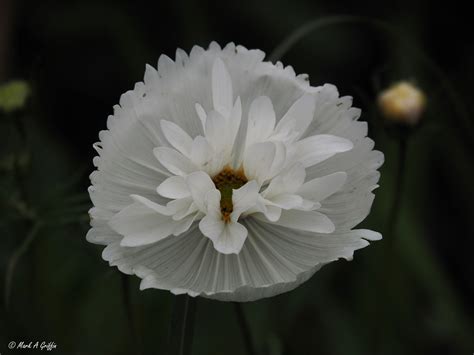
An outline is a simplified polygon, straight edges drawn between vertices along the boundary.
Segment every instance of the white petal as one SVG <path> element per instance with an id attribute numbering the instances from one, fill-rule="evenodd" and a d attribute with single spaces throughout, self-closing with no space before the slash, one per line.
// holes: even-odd
<path id="1" fill-rule="evenodd" d="M 212 95 L 214 108 L 218 111 L 224 116 L 228 116 L 232 110 L 233 96 L 232 83 L 230 75 L 222 59 L 217 58 L 213 64 L 212 73 Z"/>
<path id="2" fill-rule="evenodd" d="M 198 217 L 198 216 L 203 215 L 198 212 L 188 216 L 182 219 L 178 222 L 174 228 L 173 233 L 174 236 L 177 236 L 185 232 L 190 228 L 192 224 Z"/>
<path id="3" fill-rule="evenodd" d="M 203 217 L 199 223 L 199 228 L 204 235 L 212 240 L 216 240 L 220 236 L 223 231 L 225 226 L 225 222 L 219 216 L 207 215 Z"/>
<path id="4" fill-rule="evenodd" d="M 214 248 L 219 252 L 223 254 L 239 254 L 243 246 L 248 234 L 247 229 L 242 225 L 238 223 L 225 223 L 221 220 L 206 216 L 200 221 L 199 226 L 202 233 L 210 239 L 212 240 Z"/>
<path id="5" fill-rule="evenodd" d="M 238 133 L 241 121 L 242 113 L 242 108 L 241 101 L 240 97 L 237 97 L 230 114 L 228 122 L 229 122 L 229 140 L 228 144 L 231 145 L 233 144 Z"/>
<path id="6" fill-rule="evenodd" d="M 198 103 L 195 104 L 195 109 L 198 116 L 201 122 L 203 130 L 204 132 L 206 125 L 206 121 L 207 115 L 203 107 Z"/>
<path id="7" fill-rule="evenodd" d="M 344 172 L 337 172 L 335 173 L 311 180 L 303 184 L 298 191 L 298 195 L 299 194 L 312 201 L 317 202 L 322 200 L 340 190 L 346 181 L 348 175 Z"/>
<path id="8" fill-rule="evenodd" d="M 293 130 L 297 132 L 297 138 L 304 134 L 304 133 L 312 121 L 315 109 L 315 98 L 309 94 L 305 94 L 293 104 L 281 120 L 279 121 L 275 130 L 276 133 L 282 132 L 288 130 Z"/>
<path id="9" fill-rule="evenodd" d="M 247 148 L 245 154 L 243 165 L 246 177 L 250 179 L 255 179 L 260 185 L 267 179 L 269 172 L 274 160 L 276 151 L 275 144 L 271 142 L 265 142 L 263 143 L 256 143 Z"/>
<path id="10" fill-rule="evenodd" d="M 192 138 L 180 127 L 174 123 L 166 120 L 161 120 L 160 123 L 163 133 L 170 144 L 176 149 L 184 155 L 188 157 L 191 151 L 192 145 Z"/>
<path id="11" fill-rule="evenodd" d="M 160 163 L 172 173 L 176 175 L 184 176 L 192 172 L 197 170 L 197 167 L 187 158 L 183 155 L 177 151 L 171 148 L 165 147 L 158 147 L 153 150 L 153 152 Z"/>
<path id="12" fill-rule="evenodd" d="M 335 230 L 335 226 L 329 218 L 320 212 L 313 211 L 287 210 L 283 210 L 279 220 L 271 223 L 274 224 L 298 230 L 314 232 L 319 233 L 331 233 Z M 257 218 L 261 219 L 257 214 L 256 216 Z"/>
<path id="13" fill-rule="evenodd" d="M 278 141 L 274 141 L 275 149 L 275 155 L 271 166 L 268 172 L 268 174 L 267 178 L 271 178 L 280 173 L 287 163 L 287 152 L 286 147 L 284 143 Z"/>
<path id="14" fill-rule="evenodd" d="M 178 221 L 192 213 L 198 210 L 191 197 L 186 197 L 184 198 L 176 199 L 168 202 L 166 206 L 168 211 L 174 220 Z"/>
<path id="15" fill-rule="evenodd" d="M 246 134 L 244 129 L 240 129 L 242 114 L 242 109 L 240 96 L 237 98 L 230 116 L 230 123 L 232 131 L 232 137 L 228 140 L 233 142 L 232 153 L 232 161 L 231 166 L 237 169 L 242 165 L 242 156 L 244 153 L 246 144 L 245 142 L 246 138 Z"/>
<path id="16" fill-rule="evenodd" d="M 301 206 L 295 207 L 295 209 L 307 211 L 314 210 L 321 208 L 321 204 L 319 202 L 315 202 L 305 199 L 303 199 Z"/>
<path id="17" fill-rule="evenodd" d="M 253 101 L 250 107 L 248 117 L 248 123 L 246 144 L 249 145 L 267 140 L 266 139 L 272 134 L 276 120 L 275 114 L 271 100 L 265 96 L 260 96 Z"/>
<path id="18" fill-rule="evenodd" d="M 352 149 L 353 145 L 352 142 L 344 138 L 323 134 L 325 135 L 318 135 L 309 137 L 295 143 L 296 152 L 295 153 L 295 159 L 303 164 L 304 167 L 309 167 L 325 160 L 331 157 L 337 153 L 344 152 Z"/>
<path id="19" fill-rule="evenodd" d="M 279 207 L 275 206 L 267 205 L 265 211 L 263 211 L 263 213 L 266 219 L 272 222 L 274 222 L 278 220 L 281 216 L 282 212 L 282 209 Z"/>
<path id="20" fill-rule="evenodd" d="M 109 224 L 112 229 L 124 237 L 119 245 L 132 247 L 150 244 L 165 238 L 172 234 L 176 223 L 170 217 L 160 214 L 139 202 L 136 202 L 125 208 L 110 219 Z"/>
<path id="21" fill-rule="evenodd" d="M 137 202 L 138 202 L 160 214 L 166 215 L 170 215 L 173 214 L 168 211 L 167 207 L 160 205 L 142 196 L 138 195 L 130 195 L 131 198 Z"/>
<path id="22" fill-rule="evenodd" d="M 232 220 L 236 221 L 242 213 L 251 208 L 255 206 L 259 195 L 258 193 L 259 189 L 258 185 L 256 181 L 250 181 L 238 189 L 234 189 L 232 193 L 232 197 L 233 211 L 231 215 Z"/>
<path id="23" fill-rule="evenodd" d="M 271 199 L 271 203 L 283 209 L 287 210 L 303 206 L 303 199 L 301 196 L 292 194 L 281 194 L 277 196 L 276 196 Z"/>
<path id="24" fill-rule="evenodd" d="M 381 240 L 382 239 L 382 235 L 378 232 L 373 231 L 371 230 L 363 229 L 359 229 L 357 230 L 353 230 L 348 233 L 351 233 L 356 234 L 356 233 L 366 240 L 373 241 Z"/>
<path id="25" fill-rule="evenodd" d="M 209 143 L 216 151 L 220 151 L 227 147 L 233 146 L 229 142 L 229 129 L 227 121 L 223 115 L 216 111 L 211 111 L 208 116 L 206 122 L 206 129 L 205 131 L 206 137 Z"/>
<path id="26" fill-rule="evenodd" d="M 242 224 L 238 223 L 228 223 L 225 227 L 223 232 L 216 242 L 213 243 L 216 250 L 224 254 L 239 254 L 242 248 L 247 237 L 248 232 L 246 228 Z"/>
<path id="27" fill-rule="evenodd" d="M 262 213 L 268 220 L 273 222 L 279 219 L 281 214 L 282 209 L 274 204 L 267 200 L 259 194 L 256 202 L 255 206 L 247 210 L 242 216 L 248 216 L 257 213 Z"/>
<path id="28" fill-rule="evenodd" d="M 221 219 L 222 217 L 221 211 L 220 208 L 220 204 L 221 194 L 219 190 L 215 189 L 208 191 L 205 197 L 205 204 L 206 214 L 215 218 L 216 219 Z"/>
<path id="29" fill-rule="evenodd" d="M 201 136 L 197 136 L 193 141 L 190 156 L 191 161 L 195 164 L 199 166 L 205 165 L 212 156 L 213 154 L 213 150 L 206 139 Z"/>
<path id="30" fill-rule="evenodd" d="M 190 196 L 189 190 L 187 186 L 185 178 L 182 176 L 172 176 L 167 179 L 160 184 L 157 188 L 157 193 L 164 197 L 172 199 L 178 199 Z"/>
<path id="31" fill-rule="evenodd" d="M 293 194 L 300 188 L 304 181 L 305 177 L 305 169 L 301 164 L 297 163 L 287 168 L 279 175 L 272 179 L 266 190 L 264 190 L 262 194 L 265 198 L 270 199 L 278 195 L 285 193 L 289 193 Z"/>
<path id="32" fill-rule="evenodd" d="M 186 177 L 186 182 L 193 198 L 194 203 L 195 203 L 199 210 L 205 213 L 206 211 L 205 201 L 206 195 L 210 190 L 216 190 L 215 186 L 208 174 L 201 171 L 199 171 L 191 174 Z"/>

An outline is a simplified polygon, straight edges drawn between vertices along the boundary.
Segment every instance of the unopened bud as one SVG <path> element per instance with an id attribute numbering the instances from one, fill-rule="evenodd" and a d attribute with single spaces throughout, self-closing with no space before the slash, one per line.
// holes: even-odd
<path id="1" fill-rule="evenodd" d="M 418 123 L 425 108 L 426 102 L 426 98 L 423 92 L 412 84 L 411 83 L 402 81 L 393 85 L 379 94 L 378 100 L 378 104 L 383 115 L 387 120 L 398 123 L 409 125 L 415 125 Z"/>
<path id="2" fill-rule="evenodd" d="M 17 80 L 1 85 L 0 86 L 0 110 L 9 113 L 23 108 L 30 93 L 30 88 L 28 84 L 24 81 Z"/>

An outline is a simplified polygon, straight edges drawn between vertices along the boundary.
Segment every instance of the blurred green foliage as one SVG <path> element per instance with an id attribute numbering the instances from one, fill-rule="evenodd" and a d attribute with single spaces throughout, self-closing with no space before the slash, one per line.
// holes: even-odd
<path id="1" fill-rule="evenodd" d="M 50 0 L 39 2 L 15 1 L 8 78 L 25 78 L 31 88 L 31 100 L 19 110 L 0 109 L 0 286 L 2 306 L 0 314 L 0 354 L 10 354 L 6 344 L 11 341 L 53 341 L 58 345 L 55 354 L 164 354 L 173 295 L 157 290 L 138 291 L 139 279 L 128 277 L 134 325 L 129 326 L 122 274 L 101 260 L 101 248 L 85 242 L 90 204 L 86 191 L 94 153 L 91 147 L 118 97 L 142 77 L 145 63 L 154 64 L 161 52 L 172 56 L 176 46 L 189 50 L 193 44 L 207 45 L 211 40 L 232 41 L 270 52 L 291 32 L 308 21 L 338 12 L 362 15 L 391 24 L 396 36 L 363 24 L 343 23 L 327 26 L 304 37 L 282 59 L 300 72 L 309 72 L 313 86 L 326 82 L 336 83 L 342 95 L 354 95 L 354 105 L 363 108 L 363 120 L 369 121 L 370 135 L 387 158 L 372 212 L 362 226 L 382 232 L 387 238 L 357 252 L 352 262 L 338 261 L 327 266 L 294 292 L 244 305 L 259 355 L 470 354 L 474 349 L 473 224 L 474 175 L 471 96 L 474 73 L 474 48 L 468 19 L 463 19 L 463 10 L 453 4 L 426 12 L 431 3 L 402 1 L 394 5 L 374 2 L 359 3 L 320 1 L 273 2 L 228 4 L 192 1 L 158 3 L 93 0 L 64 2 Z M 378 91 L 400 79 L 414 80 L 428 95 L 428 111 L 408 142 L 405 182 L 396 232 L 391 235 L 387 229 L 388 214 L 393 201 L 397 160 L 397 141 L 388 132 L 375 104 Z M 231 304 L 198 299 L 193 355 L 245 354 L 245 349 Z M 11 101 L 11 89 L 0 88 L 0 106 Z M 11 295 L 8 308 L 4 307 L 7 292 Z M 10 290 L 4 288 L 10 273 Z M 12 270 L 12 256 L 19 256 Z M 135 327 L 139 339 L 131 337 Z"/>
<path id="2" fill-rule="evenodd" d="M 9 113 L 15 110 L 23 108 L 26 102 L 26 100 L 29 94 L 29 88 L 27 83 L 23 81 L 15 81 L 5 84 L 0 87 L 0 109 L 7 113 Z"/>

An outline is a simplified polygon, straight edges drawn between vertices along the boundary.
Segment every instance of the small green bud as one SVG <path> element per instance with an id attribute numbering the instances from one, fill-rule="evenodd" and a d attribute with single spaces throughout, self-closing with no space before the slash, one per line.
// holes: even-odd
<path id="1" fill-rule="evenodd" d="M 1 85 L 0 88 L 0 110 L 1 110 L 7 113 L 10 113 L 16 110 L 23 108 L 30 93 L 30 87 L 25 81 L 17 80 Z"/>

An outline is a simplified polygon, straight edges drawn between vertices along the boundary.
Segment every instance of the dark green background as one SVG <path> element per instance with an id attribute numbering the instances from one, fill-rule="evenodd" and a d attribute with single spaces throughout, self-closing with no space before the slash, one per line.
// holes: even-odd
<path id="1" fill-rule="evenodd" d="M 311 84 L 335 83 L 343 95 L 353 95 L 354 105 L 362 108 L 378 150 L 384 151 L 386 159 L 372 212 L 362 226 L 382 232 L 386 238 L 356 253 L 353 262 L 340 261 L 326 266 L 307 283 L 290 293 L 244 305 L 259 354 L 266 355 L 467 354 L 474 352 L 473 217 L 474 208 L 473 119 L 474 48 L 472 19 L 468 7 L 455 1 L 439 4 L 429 1 L 400 1 L 393 3 L 378 1 L 238 1 L 230 2 L 192 1 L 40 1 L 0 0 L 0 83 L 16 78 L 29 81 L 33 93 L 25 108 L 13 114 L 0 113 L 0 285 L 2 308 L 0 315 L 0 354 L 28 353 L 7 350 L 8 341 L 54 341 L 58 346 L 53 354 L 164 354 L 173 298 L 168 292 L 154 290 L 138 291 L 138 279 L 131 277 L 130 294 L 140 345 L 134 345 L 124 306 L 121 274 L 100 259 L 101 247 L 86 243 L 88 198 L 84 197 L 94 154 L 92 147 L 120 95 L 143 78 L 145 63 L 155 65 L 161 52 L 173 57 L 177 46 L 187 51 L 195 44 L 206 46 L 212 39 L 224 44 L 230 41 L 270 53 L 288 34 L 309 21 L 339 14 L 352 14 L 380 20 L 390 25 L 388 32 L 364 22 L 340 24 L 319 29 L 303 39 L 283 59 L 284 64 L 292 64 L 296 71 L 310 73 Z M 420 126 L 409 136 L 404 189 L 397 228 L 391 236 L 387 228 L 389 209 L 393 201 L 397 163 L 397 139 L 390 136 L 375 106 L 377 91 L 402 78 L 414 81 L 426 92 L 429 106 Z M 198 299 L 193 354 L 246 354 L 231 304 Z M 4 309 L 4 285 L 8 259 L 22 244 L 37 219 L 45 222 L 14 270 L 10 308 Z"/>

